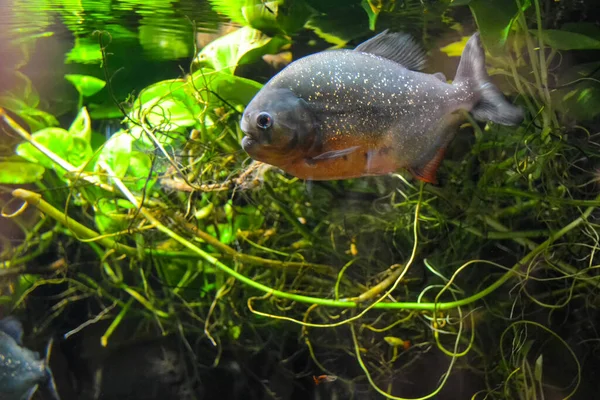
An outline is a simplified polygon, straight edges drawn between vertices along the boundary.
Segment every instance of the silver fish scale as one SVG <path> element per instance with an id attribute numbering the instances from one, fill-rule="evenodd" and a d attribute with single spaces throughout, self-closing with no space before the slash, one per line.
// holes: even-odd
<path id="1" fill-rule="evenodd" d="M 287 88 L 306 101 L 320 123 L 321 136 L 323 140 L 335 135 L 356 134 L 375 144 L 385 136 L 394 135 L 390 138 L 396 150 L 411 159 L 442 141 L 447 129 L 439 125 L 445 115 L 462 108 L 469 110 L 477 101 L 476 94 L 468 90 L 466 85 L 450 85 L 431 75 L 409 70 L 395 62 L 372 54 L 348 50 L 338 50 L 318 53 L 298 60 L 272 79 L 264 88 Z"/>

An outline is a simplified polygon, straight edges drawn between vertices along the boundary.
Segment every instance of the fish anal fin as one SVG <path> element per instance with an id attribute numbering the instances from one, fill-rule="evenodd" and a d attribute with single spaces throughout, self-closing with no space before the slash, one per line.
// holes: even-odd
<path id="1" fill-rule="evenodd" d="M 420 71 L 425 67 L 426 57 L 426 53 L 422 48 L 410 35 L 400 32 L 390 32 L 386 30 L 357 46 L 354 50 L 361 52 L 373 54 L 396 62 L 408 69 L 416 71 Z"/>
<path id="2" fill-rule="evenodd" d="M 36 392 L 39 386 L 37 383 L 36 385 L 30 388 L 21 398 L 21 400 L 31 400 Z"/>
<path id="3" fill-rule="evenodd" d="M 447 148 L 443 147 L 438 149 L 432 158 L 422 165 L 414 166 L 408 169 L 417 179 L 425 182 L 434 184 L 438 183 L 436 175 L 439 167 L 444 157 L 446 149 Z"/>
<path id="4" fill-rule="evenodd" d="M 47 390 L 53 400 L 61 400 L 54 378 L 50 370 L 48 368 L 47 371 L 48 378 L 47 385 Z"/>
<path id="5" fill-rule="evenodd" d="M 52 351 L 54 344 L 54 337 L 51 337 L 47 345 L 46 349 L 46 353 L 44 361 L 44 366 L 45 372 L 47 379 L 47 384 L 46 388 L 48 392 L 53 400 L 61 400 L 52 372 L 50 368 L 50 359 Z"/>

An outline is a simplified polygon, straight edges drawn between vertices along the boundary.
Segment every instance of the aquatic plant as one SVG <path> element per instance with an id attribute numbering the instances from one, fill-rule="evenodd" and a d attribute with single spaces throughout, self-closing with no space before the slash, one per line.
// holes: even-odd
<path id="1" fill-rule="evenodd" d="M 577 317 L 595 313 L 599 240 L 596 209 L 600 204 L 595 160 L 599 154 L 592 122 L 598 111 L 597 65 L 576 64 L 566 72 L 559 65 L 569 50 L 598 49 L 600 37 L 597 27 L 584 24 L 557 26 L 548 9 L 537 0 L 455 0 L 451 6 L 469 6 L 490 56 L 490 72 L 529 114 L 519 128 L 465 123 L 441 169 L 441 186 L 418 184 L 401 175 L 324 183 L 305 183 L 248 160 L 240 148 L 239 115 L 262 84 L 235 74 L 238 66 L 282 50 L 304 26 L 338 46 L 367 33 L 355 28 L 351 37 L 333 27 L 339 2 L 293 2 L 302 12 L 290 13 L 286 1 L 262 2 L 212 1 L 216 8 L 244 27 L 200 50 L 190 75 L 149 85 L 134 100 L 119 106 L 125 116 L 123 128 L 107 138 L 94 131 L 85 105 L 68 129 L 59 128 L 53 118 L 33 113 L 38 104 L 19 108 L 2 103 L 0 117 L 8 130 L 23 141 L 0 164 L 0 180 L 12 198 L 2 209 L 3 222 L 22 232 L 23 242 L 3 250 L 1 275 L 19 277 L 2 300 L 17 310 L 37 287 L 56 285 L 60 294 L 39 323 L 42 329 L 79 300 L 95 298 L 103 310 L 90 318 L 111 318 L 101 341 L 106 345 L 125 318 L 141 318 L 143 327 L 182 337 L 197 333 L 216 346 L 214 365 L 218 364 L 223 345 L 264 346 L 258 330 L 296 330 L 319 373 L 293 372 L 302 378 L 347 393 L 377 392 L 389 399 L 432 398 L 449 389 L 449 381 L 463 373 L 473 379 L 472 398 L 538 398 L 551 392 L 572 398 L 584 378 L 594 373 L 582 367 L 582 356 L 597 347 L 592 320 Z M 366 31 L 405 15 L 423 15 L 438 4 L 368 0 L 354 2 Z M 441 50 L 450 55 L 459 54 L 468 30 L 451 19 L 452 7 L 432 15 L 454 27 L 456 41 Z M 78 251 L 36 268 L 30 267 L 56 243 L 77 243 Z M 111 64 L 107 57 L 108 35 L 100 34 L 98 49 L 107 70 Z M 104 90 L 115 93 L 108 76 Z M 423 38 L 432 39 L 424 27 Z M 429 373 L 417 372 L 425 365 Z"/>

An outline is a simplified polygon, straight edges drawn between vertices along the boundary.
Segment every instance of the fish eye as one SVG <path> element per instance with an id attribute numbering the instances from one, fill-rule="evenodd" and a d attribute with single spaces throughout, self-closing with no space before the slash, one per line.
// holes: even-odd
<path id="1" fill-rule="evenodd" d="M 261 129 L 265 130 L 271 127 L 273 121 L 271 115 L 265 112 L 260 112 L 262 113 L 259 113 L 256 119 L 257 127 Z"/>

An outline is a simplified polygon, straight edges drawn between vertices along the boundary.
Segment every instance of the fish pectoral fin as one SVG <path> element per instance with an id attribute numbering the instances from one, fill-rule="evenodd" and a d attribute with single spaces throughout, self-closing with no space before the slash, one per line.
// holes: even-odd
<path id="1" fill-rule="evenodd" d="M 447 82 L 447 78 L 446 77 L 443 73 L 439 72 L 437 72 L 432 75 L 438 79 L 443 82 Z"/>
<path id="2" fill-rule="evenodd" d="M 348 148 L 340 150 L 334 150 L 323 153 L 309 159 L 314 162 L 325 160 L 330 160 L 340 158 L 354 152 L 359 149 L 359 146 L 353 146 Z"/>
<path id="3" fill-rule="evenodd" d="M 438 169 L 444 157 L 446 149 L 447 148 L 443 147 L 437 150 L 432 158 L 422 165 L 414 166 L 408 169 L 416 178 L 422 181 L 429 183 L 437 184 L 438 183 L 436 175 Z"/>
<path id="4" fill-rule="evenodd" d="M 410 70 L 419 71 L 424 68 L 426 59 L 426 54 L 419 44 L 408 34 L 400 32 L 390 32 L 386 30 L 357 46 L 354 50 L 359 52 L 370 53 L 396 62 Z"/>

